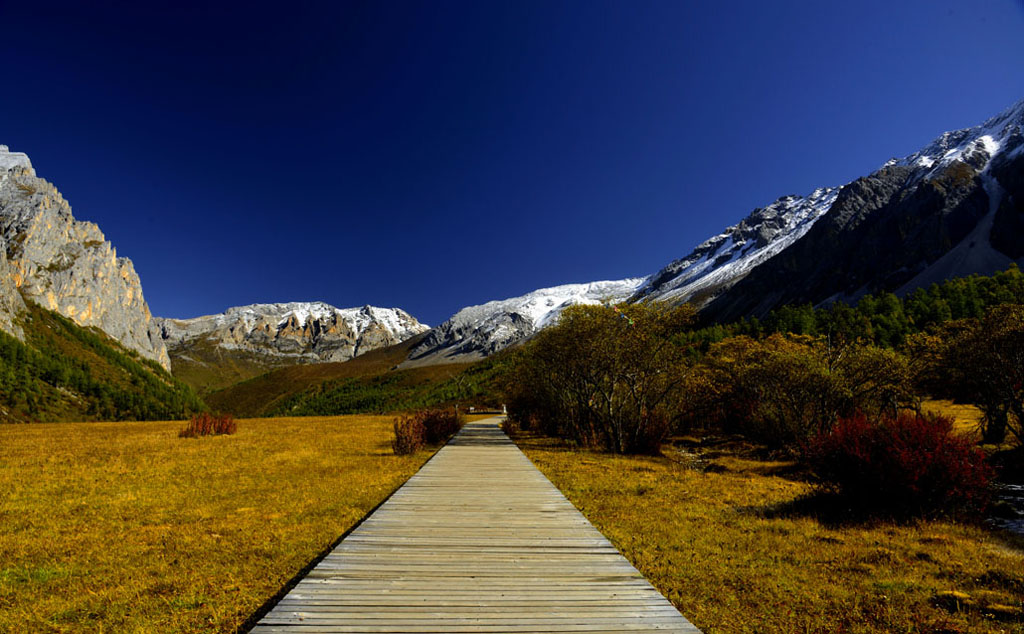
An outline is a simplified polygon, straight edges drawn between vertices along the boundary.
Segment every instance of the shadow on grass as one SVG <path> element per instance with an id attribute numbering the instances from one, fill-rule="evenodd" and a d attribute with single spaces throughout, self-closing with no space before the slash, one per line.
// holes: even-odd
<path id="1" fill-rule="evenodd" d="M 819 490 L 778 504 L 740 507 L 735 508 L 738 512 L 768 519 L 812 519 L 831 529 L 869 527 L 881 524 L 911 525 L 936 520 L 943 520 L 981 527 L 996 541 L 1008 549 L 1024 552 L 1024 535 L 994 527 L 989 523 L 987 514 L 969 513 L 952 514 L 934 513 L 915 513 L 911 511 L 894 511 L 890 509 L 877 509 L 855 504 L 835 492 L 827 490 Z"/>
<path id="2" fill-rule="evenodd" d="M 738 512 L 770 519 L 793 519 L 804 518 L 813 519 L 830 528 L 837 528 L 872 525 L 881 522 L 910 522 L 914 520 L 875 512 L 853 506 L 841 496 L 833 492 L 825 490 L 818 490 L 811 493 L 777 504 L 737 507 Z"/>

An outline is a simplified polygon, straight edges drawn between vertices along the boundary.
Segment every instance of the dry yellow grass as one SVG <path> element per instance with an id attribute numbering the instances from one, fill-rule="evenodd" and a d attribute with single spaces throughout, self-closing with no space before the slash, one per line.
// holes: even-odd
<path id="1" fill-rule="evenodd" d="M 51 424 L 0 427 L 0 632 L 231 632 L 316 556 L 413 474 L 430 455 L 429 451 L 398 458 L 390 452 L 391 416 L 351 416 L 326 418 L 241 420 L 236 435 L 179 440 L 180 422 Z"/>
<path id="2" fill-rule="evenodd" d="M 699 471 L 668 457 L 624 457 L 570 450 L 553 441 L 521 435 L 517 440 L 531 459 L 655 586 L 705 633 L 877 632 L 978 633 L 1024 632 L 1020 614 L 1024 597 L 1024 540 L 991 533 L 976 526 L 931 520 L 908 525 L 880 522 L 835 525 L 793 508 L 793 503 L 812 491 L 812 485 L 786 476 L 788 464 L 762 462 L 747 456 L 723 455 L 712 460 L 716 470 Z"/>
<path id="3" fill-rule="evenodd" d="M 922 404 L 922 409 L 927 412 L 953 418 L 955 428 L 960 432 L 980 439 L 982 412 L 975 406 L 968 404 L 959 404 L 947 399 L 927 399 Z"/>

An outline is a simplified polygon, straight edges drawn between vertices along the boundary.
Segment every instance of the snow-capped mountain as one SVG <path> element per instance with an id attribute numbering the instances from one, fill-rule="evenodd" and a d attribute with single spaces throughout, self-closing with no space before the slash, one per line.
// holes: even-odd
<path id="1" fill-rule="evenodd" d="M 979 125 L 943 134 L 919 151 L 887 162 L 878 171 L 843 186 L 827 211 L 787 247 L 754 268 L 709 303 L 703 311 L 708 318 L 728 320 L 751 314 L 761 315 L 782 304 L 809 302 L 815 304 L 837 300 L 852 301 L 868 292 L 889 291 L 901 293 L 945 279 L 972 274 L 990 274 L 1015 262 L 1024 264 L 1024 100 Z"/>
<path id="2" fill-rule="evenodd" d="M 1024 258 L 1024 105 L 1023 101 L 978 126 L 944 134 L 918 152 L 886 162 L 877 172 L 840 187 L 822 187 L 806 196 L 785 196 L 751 214 L 648 278 L 570 285 L 538 290 L 523 296 L 464 308 L 432 331 L 414 347 L 409 357 L 412 363 L 433 363 L 483 357 L 525 339 L 554 321 L 566 305 L 604 301 L 664 301 L 674 304 L 693 302 L 708 317 L 725 320 L 764 313 L 784 303 L 852 300 L 867 292 L 886 290 L 902 292 L 943 279 L 974 273 L 990 274 Z"/>
<path id="3" fill-rule="evenodd" d="M 922 178 L 932 178 L 957 161 L 965 163 L 979 170 L 983 169 L 989 160 L 1005 150 L 1012 154 L 1019 154 L 1024 148 L 1021 144 L 1022 125 L 1024 127 L 1024 99 L 1006 110 L 975 127 L 944 133 L 923 149 L 905 157 L 891 159 L 882 167 L 905 166 L 924 168 L 926 171 L 921 174 Z"/>
<path id="4" fill-rule="evenodd" d="M 401 309 L 368 306 L 341 309 L 322 302 L 295 302 L 291 303 L 257 304 L 230 308 L 224 313 L 187 319 L 159 319 L 158 323 L 163 338 L 172 354 L 172 358 L 200 340 L 225 350 L 239 350 L 281 357 L 290 357 L 306 362 L 345 361 L 365 352 L 399 343 L 430 329 Z"/>
<path id="5" fill-rule="evenodd" d="M 681 303 L 689 301 L 699 306 L 737 282 L 752 270 L 802 237 L 836 200 L 840 188 L 819 188 L 808 196 L 791 195 L 780 198 L 766 207 L 757 209 L 742 221 L 699 245 L 686 257 L 673 262 L 651 277 L 649 282 L 640 289 L 633 299 Z"/>
<path id="6" fill-rule="evenodd" d="M 558 317 L 565 308 L 579 304 L 593 304 L 624 301 L 635 293 L 649 278 L 632 278 L 618 281 L 604 281 L 581 284 L 571 284 L 537 290 L 525 295 L 464 308 L 433 330 L 412 349 L 409 358 L 412 363 L 438 363 L 481 358 L 526 339 L 541 329 L 556 322 Z"/>

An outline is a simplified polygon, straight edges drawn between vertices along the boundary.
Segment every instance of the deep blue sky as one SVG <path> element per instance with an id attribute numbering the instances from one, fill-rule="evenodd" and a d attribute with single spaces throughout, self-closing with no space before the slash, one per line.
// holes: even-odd
<path id="1" fill-rule="evenodd" d="M 180 2 L 54 3 L 0 1 L 0 142 L 30 155 L 39 175 L 57 184 L 80 219 L 96 221 L 121 254 L 134 260 L 153 314 L 186 318 L 252 302 L 322 300 L 338 305 L 399 306 L 434 325 L 461 307 L 552 285 L 650 274 L 777 196 L 845 183 L 921 146 L 943 131 L 973 125 L 1024 97 L 1024 3 L 1020 0 L 801 2 L 537 2 L 283 3 L 183 10 Z"/>

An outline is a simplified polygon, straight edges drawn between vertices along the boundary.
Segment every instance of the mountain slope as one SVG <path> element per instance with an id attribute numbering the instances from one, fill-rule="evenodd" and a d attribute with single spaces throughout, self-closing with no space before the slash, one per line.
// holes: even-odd
<path id="1" fill-rule="evenodd" d="M 763 208 L 757 209 L 741 222 L 704 242 L 686 257 L 673 262 L 654 275 L 633 297 L 633 301 L 666 301 L 672 303 L 690 302 L 700 306 L 717 294 L 729 288 L 758 266 L 782 251 L 803 236 L 823 214 L 827 212 L 838 196 L 839 188 L 819 188 L 808 196 L 786 196 Z"/>
<path id="2" fill-rule="evenodd" d="M 991 274 L 1024 257 L 1024 100 L 975 128 L 945 133 L 919 152 L 891 161 L 872 174 L 841 187 L 822 187 L 806 196 L 784 196 L 709 239 L 648 278 L 542 289 L 520 297 L 464 308 L 432 331 L 412 350 L 406 366 L 484 357 L 527 338 L 553 321 L 566 305 L 603 301 L 663 301 L 675 304 L 690 302 L 701 308 L 704 319 L 730 321 L 749 314 L 763 315 L 780 304 L 854 299 L 867 292 L 885 290 L 905 292 L 932 282 L 973 273 Z"/>
<path id="3" fill-rule="evenodd" d="M 80 325 L 97 327 L 125 346 L 169 369 L 169 359 L 164 345 L 152 323 L 150 311 L 143 297 L 141 284 L 130 260 L 117 257 L 116 252 L 95 223 L 75 220 L 70 206 L 53 185 L 37 177 L 27 156 L 0 145 L 0 245 L 4 249 L 0 264 L 0 327 L 17 336 L 13 328 L 14 315 L 22 310 L 19 301 L 11 295 L 11 284 L 28 300 L 64 315 Z"/>
<path id="4" fill-rule="evenodd" d="M 203 392 L 217 389 L 279 367 L 307 363 L 342 362 L 371 351 L 397 344 L 430 329 L 401 309 L 368 306 L 342 309 L 320 302 L 296 303 L 258 304 L 231 308 L 223 313 L 189 319 L 156 319 L 161 335 L 170 352 L 175 374 Z"/>
<path id="5" fill-rule="evenodd" d="M 716 320 L 732 320 L 748 314 L 761 315 L 782 304 L 852 300 L 870 291 L 906 291 L 944 279 L 976 273 L 991 274 L 1024 257 L 1024 100 L 980 125 L 943 135 L 917 153 L 887 162 L 882 168 L 843 187 L 827 212 L 793 244 L 760 266 L 714 300 L 704 310 L 705 317 Z"/>
<path id="6" fill-rule="evenodd" d="M 141 358 L 136 351 L 128 349 L 96 329 L 83 328 L 56 312 L 45 309 L 29 301 L 17 319 L 22 341 L 5 332 L 0 332 L 0 422 L 168 419 L 179 419 L 206 407 L 191 389 L 175 379 L 155 361 Z"/>
<path id="7" fill-rule="evenodd" d="M 594 282 L 585 284 L 571 284 L 537 290 L 521 296 L 463 308 L 449 319 L 429 332 L 422 342 L 412 349 L 406 365 L 423 365 L 433 363 L 461 362 L 480 359 L 528 338 L 541 329 L 555 322 L 564 309 L 574 304 L 595 304 L 603 302 L 619 302 L 633 296 L 648 278 L 632 278 L 627 280 Z"/>
<path id="8" fill-rule="evenodd" d="M 290 415 L 391 411 L 426 405 L 435 405 L 451 399 L 481 405 L 485 400 L 468 401 L 464 400 L 479 394 L 481 387 L 479 363 L 457 363 L 432 365 L 401 370 L 398 365 L 409 356 L 410 350 L 423 340 L 425 335 L 419 335 L 401 343 L 368 352 L 345 362 L 296 365 L 277 369 L 208 394 L 205 401 L 214 409 L 233 413 L 237 416 Z M 484 368 L 483 373 L 489 377 L 493 372 Z"/>

